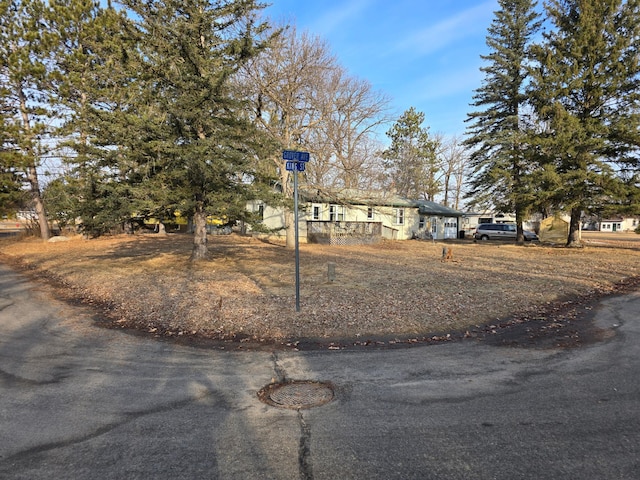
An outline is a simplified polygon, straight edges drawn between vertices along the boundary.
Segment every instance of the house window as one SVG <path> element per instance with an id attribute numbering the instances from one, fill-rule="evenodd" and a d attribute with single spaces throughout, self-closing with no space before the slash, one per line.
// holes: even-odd
<path id="1" fill-rule="evenodd" d="M 264 205 L 262 204 L 260 204 L 258 208 L 258 212 L 259 218 L 263 220 L 264 218 Z"/>
<path id="2" fill-rule="evenodd" d="M 345 207 L 341 205 L 330 205 L 329 210 L 329 220 L 333 222 L 338 221 L 344 221 L 345 211 Z"/>
<path id="3" fill-rule="evenodd" d="M 318 205 L 313 205 L 312 210 L 312 220 L 316 220 L 316 221 L 320 220 L 321 211 L 321 207 Z"/>
<path id="4" fill-rule="evenodd" d="M 374 218 L 374 211 L 373 207 L 368 207 L 367 210 L 367 219 L 369 220 L 373 220 Z"/>
<path id="5" fill-rule="evenodd" d="M 419 229 L 424 229 L 426 225 L 426 218 L 427 217 L 421 216 L 419 218 Z"/>
<path id="6" fill-rule="evenodd" d="M 404 225 L 404 215 L 405 213 L 404 208 L 399 208 L 395 209 L 395 224 L 400 225 Z"/>

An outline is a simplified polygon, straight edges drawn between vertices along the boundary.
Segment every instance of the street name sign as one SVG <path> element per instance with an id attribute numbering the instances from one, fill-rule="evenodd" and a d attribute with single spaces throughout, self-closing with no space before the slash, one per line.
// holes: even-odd
<path id="1" fill-rule="evenodd" d="M 307 162 L 310 160 L 310 156 L 309 152 L 305 152 L 288 150 L 283 150 L 283 160 L 292 161 L 303 162 Z"/>
<path id="2" fill-rule="evenodd" d="M 305 163 L 310 161 L 310 153 L 291 150 L 284 150 L 282 157 L 285 162 L 285 170 L 294 172 L 293 176 L 294 190 L 294 221 L 295 243 L 295 276 L 296 298 L 296 311 L 300 312 L 300 269 L 299 246 L 299 233 L 298 228 L 299 224 L 298 193 L 298 172 L 305 172 Z"/>
<path id="3" fill-rule="evenodd" d="M 305 171 L 305 164 L 304 162 L 292 161 L 286 161 L 285 166 L 286 170 L 289 171 L 298 171 L 300 172 Z"/>

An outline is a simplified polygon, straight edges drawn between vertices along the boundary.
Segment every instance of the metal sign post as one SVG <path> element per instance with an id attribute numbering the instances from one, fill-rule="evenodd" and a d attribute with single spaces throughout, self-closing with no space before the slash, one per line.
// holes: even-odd
<path id="1" fill-rule="evenodd" d="M 285 167 L 287 171 L 293 171 L 294 181 L 294 220 L 295 242 L 295 283 L 296 305 L 296 311 L 300 312 L 300 271 L 299 248 L 299 237 L 298 224 L 299 220 L 298 205 L 298 171 L 305 171 L 305 163 L 309 161 L 310 156 L 308 152 L 302 152 L 286 150 L 283 153 L 283 158 L 286 162 Z"/>

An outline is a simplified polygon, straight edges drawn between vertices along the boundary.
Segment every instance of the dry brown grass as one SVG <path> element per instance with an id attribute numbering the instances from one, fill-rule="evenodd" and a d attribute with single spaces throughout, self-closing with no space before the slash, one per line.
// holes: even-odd
<path id="1" fill-rule="evenodd" d="M 621 281 L 640 275 L 640 235 L 621 234 L 612 241 L 594 234 L 585 237 L 593 245 L 579 250 L 535 245 L 521 247 L 507 244 L 460 242 L 452 244 L 454 261 L 441 261 L 443 244 L 419 241 L 389 242 L 373 246 L 337 247 L 301 244 L 301 313 L 295 311 L 294 253 L 283 246 L 237 235 L 210 238 L 210 260 L 193 265 L 188 262 L 192 237 L 177 234 L 164 237 L 149 235 L 126 236 L 86 240 L 77 237 L 68 242 L 46 243 L 34 240 L 0 242 L 0 260 L 22 265 L 64 286 L 68 295 L 105 307 L 115 323 L 165 335 L 266 339 L 317 338 L 360 338 L 389 335 L 408 336 L 469 329 L 475 325 L 490 324 L 515 314 L 533 314 L 550 303 L 607 292 Z M 336 281 L 328 281 L 327 268 L 329 261 L 336 265 Z"/>

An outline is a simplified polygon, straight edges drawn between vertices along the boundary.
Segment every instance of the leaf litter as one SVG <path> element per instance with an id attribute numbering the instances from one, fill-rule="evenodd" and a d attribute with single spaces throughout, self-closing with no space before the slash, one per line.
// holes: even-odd
<path id="1" fill-rule="evenodd" d="M 0 242 L 0 260 L 27 270 L 54 285 L 67 297 L 97 307 L 112 326 L 140 330 L 157 336 L 274 343 L 298 347 L 301 340 L 336 349 L 349 345 L 393 345 L 494 337 L 489 341 L 513 344 L 542 336 L 557 343 L 579 343 L 584 335 L 571 331 L 577 317 L 590 311 L 597 298 L 640 285 L 640 242 L 636 236 L 626 236 L 623 242 L 597 240 L 582 249 L 460 241 L 451 242 L 453 261 L 442 261 L 442 244 L 417 240 L 355 246 L 300 245 L 300 312 L 296 312 L 294 251 L 281 244 L 238 235 L 210 237 L 208 260 L 190 264 L 191 236 L 179 234 L 160 236 L 148 234 L 83 240 L 79 235 L 68 242 L 45 243 L 35 240 Z M 335 267 L 335 279 L 328 277 L 328 264 Z M 518 331 L 518 341 L 504 333 Z"/>

